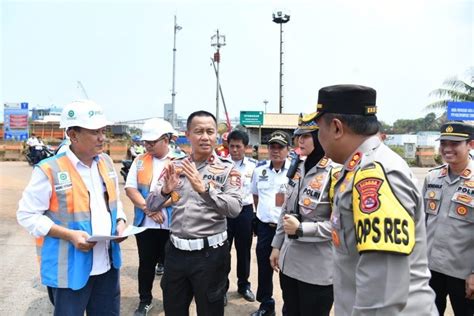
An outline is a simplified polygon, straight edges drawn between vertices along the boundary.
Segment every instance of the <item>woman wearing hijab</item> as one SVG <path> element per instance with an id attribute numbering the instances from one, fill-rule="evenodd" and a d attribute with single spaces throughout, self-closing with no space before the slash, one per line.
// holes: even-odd
<path id="1" fill-rule="evenodd" d="M 298 155 L 293 162 L 288 173 L 289 182 L 285 199 L 275 236 L 272 243 L 273 250 L 270 259 L 273 269 L 278 272 L 287 316 L 322 315 L 329 315 L 333 302 L 332 270 L 333 263 L 332 254 L 330 188 L 335 177 L 333 168 L 334 164 L 326 157 L 318 139 L 318 127 L 314 119 L 316 112 L 304 116 L 300 115 L 298 127 L 294 133 L 298 140 L 301 156 L 306 156 L 306 160 L 301 160 Z"/>

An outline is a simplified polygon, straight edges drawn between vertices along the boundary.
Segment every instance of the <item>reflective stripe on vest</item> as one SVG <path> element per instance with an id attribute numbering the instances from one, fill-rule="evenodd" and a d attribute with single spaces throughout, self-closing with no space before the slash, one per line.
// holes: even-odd
<path id="1" fill-rule="evenodd" d="M 86 231 L 91 236 L 92 231 L 89 193 L 81 177 L 65 153 L 63 153 L 44 160 L 38 165 L 48 178 L 52 187 L 49 210 L 44 213 L 56 224 L 69 229 Z M 48 286 L 62 288 L 81 289 L 87 282 L 92 266 L 92 252 L 84 252 L 77 250 L 70 241 L 48 236 L 37 238 L 36 244 L 40 262 L 42 283 Z M 112 226 L 111 234 L 115 234 L 117 213 L 117 195 L 114 177 L 116 176 L 112 160 L 108 156 L 101 154 L 97 162 L 99 173 L 106 188 L 104 195 L 111 217 Z M 112 260 L 114 268 L 119 268 L 121 264 L 119 244 L 111 242 Z"/>
<path id="2" fill-rule="evenodd" d="M 149 153 L 145 153 L 147 154 L 140 155 L 136 158 L 137 178 L 137 189 L 144 198 L 146 199 L 149 193 L 153 175 L 153 156 Z M 145 218 L 145 215 L 142 209 L 135 206 L 134 209 L 135 213 L 134 222 L 134 226 L 140 226 Z"/>

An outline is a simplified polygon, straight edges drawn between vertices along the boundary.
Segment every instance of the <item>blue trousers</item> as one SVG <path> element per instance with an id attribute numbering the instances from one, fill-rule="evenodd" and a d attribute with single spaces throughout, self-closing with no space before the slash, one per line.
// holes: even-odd
<path id="1" fill-rule="evenodd" d="M 264 223 L 258 220 L 257 229 L 257 243 L 256 250 L 258 269 L 258 286 L 256 298 L 261 304 L 259 309 L 270 311 L 273 311 L 275 307 L 275 302 L 273 298 L 273 270 L 270 264 L 269 258 L 271 254 L 272 248 L 271 244 L 276 230 L 276 225 Z"/>
<path id="2" fill-rule="evenodd" d="M 52 294 L 54 298 L 54 316 L 60 316 L 66 315 L 69 316 L 83 316 L 85 311 L 88 316 L 116 315 L 120 315 L 120 297 L 119 270 L 112 267 L 109 271 L 103 274 L 90 277 L 86 285 L 82 289 L 74 290 L 67 288 L 51 288 Z"/>
<path id="3" fill-rule="evenodd" d="M 232 247 L 233 242 L 235 239 L 235 245 L 237 260 L 237 267 L 238 291 L 243 292 L 248 289 L 250 289 L 250 283 L 248 280 L 250 273 L 251 247 L 253 236 L 252 228 L 253 212 L 253 205 L 245 205 L 237 218 L 227 218 L 227 229 L 229 245 L 229 251 Z"/>

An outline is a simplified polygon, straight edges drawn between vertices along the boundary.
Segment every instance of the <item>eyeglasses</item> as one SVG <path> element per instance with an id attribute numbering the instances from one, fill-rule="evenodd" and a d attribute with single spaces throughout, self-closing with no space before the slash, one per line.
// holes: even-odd
<path id="1" fill-rule="evenodd" d="M 160 137 L 159 139 L 152 141 L 145 140 L 144 142 L 146 145 L 153 146 L 157 143 L 167 138 L 165 135 L 164 137 Z"/>

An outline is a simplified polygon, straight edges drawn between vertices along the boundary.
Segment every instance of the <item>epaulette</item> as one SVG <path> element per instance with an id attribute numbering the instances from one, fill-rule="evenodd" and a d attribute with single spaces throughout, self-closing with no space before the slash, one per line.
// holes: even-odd
<path id="1" fill-rule="evenodd" d="M 227 163 L 233 164 L 233 162 L 230 157 L 226 157 L 216 156 L 218 157 L 220 161 Z"/>
<path id="2" fill-rule="evenodd" d="M 257 164 L 258 162 L 256 159 L 252 158 L 248 158 L 248 161 L 252 163 Z"/>
<path id="3" fill-rule="evenodd" d="M 267 160 L 262 160 L 257 162 L 256 167 L 259 167 L 265 165 L 267 162 Z"/>
<path id="4" fill-rule="evenodd" d="M 428 170 L 428 172 L 435 171 L 433 170 L 441 169 L 448 166 L 448 164 L 443 164 L 438 166 L 437 166 Z"/>

